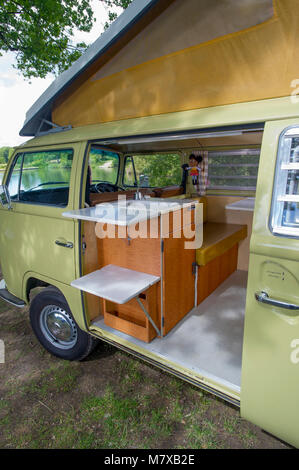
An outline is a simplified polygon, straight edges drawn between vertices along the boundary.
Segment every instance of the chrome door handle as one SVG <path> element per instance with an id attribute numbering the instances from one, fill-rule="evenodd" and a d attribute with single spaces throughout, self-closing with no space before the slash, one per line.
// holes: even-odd
<path id="1" fill-rule="evenodd" d="M 286 309 L 291 310 L 299 310 L 299 305 L 289 303 L 277 300 L 277 299 L 270 298 L 266 292 L 262 291 L 263 292 L 256 292 L 255 295 L 256 300 L 260 302 Z"/>
<path id="2" fill-rule="evenodd" d="M 60 240 L 56 240 L 55 243 L 56 244 L 59 246 L 65 247 L 68 248 L 73 248 L 73 243 L 71 242 L 64 242 Z"/>

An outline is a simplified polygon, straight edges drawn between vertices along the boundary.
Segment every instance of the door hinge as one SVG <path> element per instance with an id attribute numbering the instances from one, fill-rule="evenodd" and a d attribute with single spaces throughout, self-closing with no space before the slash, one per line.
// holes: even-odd
<path id="1" fill-rule="evenodd" d="M 86 248 L 87 246 L 85 241 L 83 241 L 82 244 L 82 253 L 84 254 L 86 250 Z"/>

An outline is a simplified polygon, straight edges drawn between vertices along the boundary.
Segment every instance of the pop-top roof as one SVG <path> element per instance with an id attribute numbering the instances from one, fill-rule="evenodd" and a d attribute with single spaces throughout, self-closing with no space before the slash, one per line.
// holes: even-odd
<path id="1" fill-rule="evenodd" d="M 111 25 L 82 55 L 72 66 L 55 79 L 52 83 L 31 107 L 26 114 L 26 118 L 20 133 L 21 136 L 29 136 L 36 135 L 43 119 L 51 120 L 51 110 L 53 101 L 83 72 L 110 47 L 127 31 L 143 17 L 159 0 L 134 0 L 129 6 Z"/>

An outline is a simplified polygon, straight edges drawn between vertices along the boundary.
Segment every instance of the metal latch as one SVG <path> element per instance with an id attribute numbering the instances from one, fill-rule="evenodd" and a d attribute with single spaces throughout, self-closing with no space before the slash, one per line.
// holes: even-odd
<path id="1" fill-rule="evenodd" d="M 192 275 L 195 275 L 196 274 L 198 265 L 197 262 L 193 262 L 192 265 Z"/>

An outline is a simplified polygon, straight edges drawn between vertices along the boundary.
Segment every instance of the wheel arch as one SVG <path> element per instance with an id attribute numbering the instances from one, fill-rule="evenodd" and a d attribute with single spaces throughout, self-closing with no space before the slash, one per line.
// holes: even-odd
<path id="1" fill-rule="evenodd" d="M 64 297 L 69 307 L 76 322 L 80 329 L 84 331 L 89 332 L 89 325 L 86 320 L 84 314 L 83 303 L 83 299 L 79 290 L 74 288 L 71 286 L 60 282 L 37 273 L 32 272 L 28 272 L 24 275 L 22 291 L 23 295 L 23 300 L 30 304 L 30 293 L 33 288 L 38 287 L 46 287 L 51 286 L 57 288 Z"/>
<path id="2" fill-rule="evenodd" d="M 30 291 L 37 287 L 47 287 L 51 284 L 49 284 L 35 277 L 31 277 L 27 280 L 25 288 L 25 298 L 27 303 L 29 304 L 30 302 Z"/>

